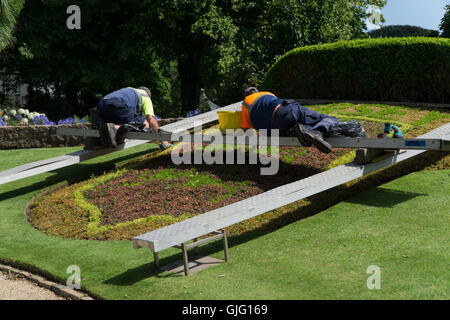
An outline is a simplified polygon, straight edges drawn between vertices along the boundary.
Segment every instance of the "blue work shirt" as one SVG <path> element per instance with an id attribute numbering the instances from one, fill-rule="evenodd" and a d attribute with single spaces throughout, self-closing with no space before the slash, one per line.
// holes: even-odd
<path id="1" fill-rule="evenodd" d="M 121 89 L 113 92 L 105 96 L 104 99 L 109 98 L 118 98 L 125 102 L 125 104 L 129 107 L 133 109 L 133 112 L 137 114 L 139 109 L 139 103 L 140 103 L 138 94 L 136 92 L 133 88 L 123 88 Z"/>

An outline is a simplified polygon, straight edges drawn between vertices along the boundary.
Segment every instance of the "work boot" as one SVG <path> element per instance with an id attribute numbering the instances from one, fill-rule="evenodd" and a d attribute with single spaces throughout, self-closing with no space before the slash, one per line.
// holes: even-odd
<path id="1" fill-rule="evenodd" d="M 100 137 L 102 141 L 102 143 L 106 146 L 113 148 L 117 147 L 116 139 L 115 141 L 117 131 L 113 123 L 105 123 L 107 124 L 102 124 L 99 129 L 100 133 Z"/>
<path id="2" fill-rule="evenodd" d="M 295 132 L 299 141 L 302 146 L 308 147 L 313 145 L 320 151 L 324 153 L 331 153 L 332 149 L 331 145 L 323 139 L 323 135 L 321 131 L 308 129 L 305 125 L 297 124 L 295 126 Z"/>

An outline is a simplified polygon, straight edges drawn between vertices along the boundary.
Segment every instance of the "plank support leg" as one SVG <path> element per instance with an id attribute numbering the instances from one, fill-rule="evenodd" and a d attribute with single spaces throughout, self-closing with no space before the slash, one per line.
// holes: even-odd
<path id="1" fill-rule="evenodd" d="M 197 244 L 195 247 L 195 254 L 198 255 L 199 255 L 199 247 Z M 196 238 L 192 241 L 195 243 L 197 243 L 198 239 L 199 238 Z"/>
<path id="2" fill-rule="evenodd" d="M 183 257 L 184 267 L 185 275 L 188 276 L 189 274 L 189 264 L 187 251 L 187 247 L 185 243 L 182 243 L 181 245 L 183 253 Z"/>
<path id="3" fill-rule="evenodd" d="M 153 252 L 154 260 L 155 264 L 157 269 L 160 269 L 160 266 L 158 254 L 157 252 Z"/>
<path id="4" fill-rule="evenodd" d="M 224 257 L 226 262 L 230 261 L 229 260 L 229 254 L 228 247 L 227 234 L 226 229 L 223 229 L 223 237 L 224 253 Z"/>

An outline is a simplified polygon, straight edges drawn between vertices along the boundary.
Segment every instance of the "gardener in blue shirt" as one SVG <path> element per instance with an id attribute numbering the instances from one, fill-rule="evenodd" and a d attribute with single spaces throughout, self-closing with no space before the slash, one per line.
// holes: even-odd
<path id="1" fill-rule="evenodd" d="M 249 87 L 244 92 L 244 100 L 242 106 L 242 111 L 241 128 L 268 129 L 266 130 L 276 129 L 280 130 L 280 135 L 288 135 L 292 129 L 302 145 L 308 147 L 313 145 L 323 153 L 327 153 L 331 152 L 332 148 L 330 144 L 324 140 L 331 127 L 339 122 L 338 118 L 324 114 L 320 114 L 301 105 L 294 100 L 285 100 L 278 98 L 273 94 L 269 92 L 260 92 L 254 87 Z"/>
<path id="2" fill-rule="evenodd" d="M 117 132 L 122 124 L 137 124 L 142 126 L 147 129 L 151 128 L 153 132 L 159 132 L 159 126 L 157 120 L 156 122 L 153 106 L 151 99 L 151 91 L 145 87 L 140 87 L 137 89 L 129 87 L 112 92 L 101 99 L 97 106 L 97 109 L 100 119 L 105 123 L 100 126 L 101 137 L 106 140 L 104 142 L 111 147 L 116 147 L 116 139 Z M 160 146 L 163 150 L 171 146 L 166 140 Z"/>

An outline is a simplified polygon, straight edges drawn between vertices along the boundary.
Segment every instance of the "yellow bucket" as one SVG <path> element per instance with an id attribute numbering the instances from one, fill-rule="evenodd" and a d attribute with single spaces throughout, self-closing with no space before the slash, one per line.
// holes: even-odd
<path id="1" fill-rule="evenodd" d="M 219 128 L 224 134 L 227 129 L 239 129 L 241 124 L 241 111 L 218 111 L 219 124 Z"/>

